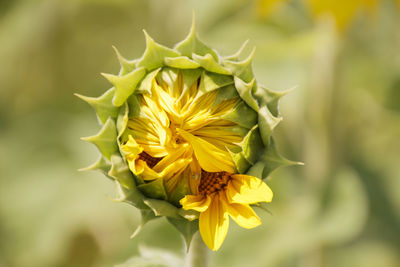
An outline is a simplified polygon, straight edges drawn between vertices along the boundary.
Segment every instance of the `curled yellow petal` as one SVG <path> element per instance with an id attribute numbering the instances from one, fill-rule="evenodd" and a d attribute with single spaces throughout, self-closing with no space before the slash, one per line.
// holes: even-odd
<path id="1" fill-rule="evenodd" d="M 226 236 L 229 226 L 229 217 L 227 212 L 225 211 L 217 193 L 212 199 L 208 209 L 200 214 L 199 219 L 199 228 L 202 238 L 205 243 L 211 250 L 215 251 L 219 249 L 223 242 Z"/>
<path id="2" fill-rule="evenodd" d="M 257 214 L 256 214 L 250 206 L 246 204 L 230 203 L 229 204 L 225 197 L 225 199 L 221 202 L 223 202 L 225 209 L 231 218 L 240 226 L 244 228 L 249 229 L 253 228 L 261 224 L 261 221 Z M 222 199 L 224 198 L 223 196 Z"/>
<path id="3" fill-rule="evenodd" d="M 249 175 L 233 174 L 232 179 L 229 183 L 226 192 L 227 199 L 230 203 L 251 204 L 262 202 L 272 202 L 273 193 L 271 189 L 260 179 Z"/>
<path id="4" fill-rule="evenodd" d="M 183 209 L 188 210 L 190 209 L 195 210 L 199 212 L 204 212 L 208 209 L 211 202 L 211 197 L 209 196 L 195 195 L 186 195 L 185 197 L 180 200 L 180 204 L 181 204 Z"/>
<path id="5" fill-rule="evenodd" d="M 231 173 L 235 172 L 234 164 L 229 152 L 222 150 L 202 139 L 187 132 L 183 130 L 179 129 L 178 132 L 182 137 L 192 145 L 195 155 L 202 169 L 208 172 L 218 172 L 225 171 Z"/>

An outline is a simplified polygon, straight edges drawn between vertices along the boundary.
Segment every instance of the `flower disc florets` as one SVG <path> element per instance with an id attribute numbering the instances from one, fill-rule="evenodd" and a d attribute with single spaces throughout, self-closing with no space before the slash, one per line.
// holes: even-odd
<path id="1" fill-rule="evenodd" d="M 239 60 L 242 49 L 235 55 L 228 57 L 221 57 L 197 39 L 194 23 L 188 37 L 171 49 L 155 43 L 146 33 L 147 48 L 140 59 L 129 61 L 117 54 L 121 63 L 120 75 L 103 74 L 114 86 L 98 98 L 79 96 L 93 106 L 103 127 L 97 135 L 85 139 L 98 147 L 102 155 L 96 163 L 85 169 L 99 169 L 116 182 L 118 190 L 118 200 L 127 202 L 141 209 L 144 222 L 159 216 L 165 216 L 184 236 L 189 243 L 192 235 L 199 229 L 204 241 L 211 249 L 216 250 L 221 246 L 227 232 L 230 217 L 243 227 L 252 228 L 262 223 L 249 205 L 261 202 L 269 202 L 272 198 L 272 192 L 262 180 L 275 168 L 294 163 L 282 158 L 277 151 L 271 136 L 272 131 L 281 119 L 278 108 L 278 100 L 284 93 L 273 92 L 259 86 L 253 76 L 251 65 L 254 50 L 247 59 Z"/>

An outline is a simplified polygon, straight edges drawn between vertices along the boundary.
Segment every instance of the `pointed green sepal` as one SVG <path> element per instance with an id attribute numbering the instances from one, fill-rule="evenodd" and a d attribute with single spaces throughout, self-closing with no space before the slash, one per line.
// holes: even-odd
<path id="1" fill-rule="evenodd" d="M 103 126 L 98 134 L 97 134 L 93 136 L 80 138 L 83 140 L 92 143 L 97 146 L 101 153 L 106 159 L 110 160 L 112 154 L 117 152 L 118 150 L 117 139 L 117 132 L 115 123 L 113 119 L 109 118 Z"/>
<path id="2" fill-rule="evenodd" d="M 156 218 L 157 218 L 152 210 L 144 210 L 142 209 L 140 210 L 141 214 L 141 221 L 139 225 L 135 230 L 131 236 L 129 237 L 132 239 L 136 237 L 141 231 L 146 223 Z"/>
<path id="3" fill-rule="evenodd" d="M 258 99 L 261 104 L 259 105 L 267 105 L 268 108 L 272 114 L 276 117 L 278 117 L 280 113 L 279 110 L 279 103 L 281 98 L 287 94 L 295 89 L 296 88 L 292 88 L 288 90 L 277 92 L 279 91 L 272 91 L 268 89 L 261 86 L 258 86 L 256 92 L 255 90 L 254 96 Z"/>
<path id="4" fill-rule="evenodd" d="M 230 70 L 233 75 L 238 77 L 242 80 L 247 83 L 254 79 L 253 71 L 252 70 L 252 66 L 251 66 L 255 51 L 255 47 L 248 57 L 242 61 L 224 60 L 222 65 L 226 68 Z"/>
<path id="5" fill-rule="evenodd" d="M 257 113 L 245 103 L 241 100 L 232 110 L 232 111 L 226 114 L 221 117 L 223 119 L 229 120 L 238 124 L 239 125 L 248 129 L 251 129 L 256 123 L 257 125 Z"/>
<path id="6" fill-rule="evenodd" d="M 235 86 L 240 96 L 246 103 L 248 105 L 254 110 L 256 111 L 260 110 L 257 102 L 252 93 L 253 89 L 256 85 L 255 84 L 255 79 L 253 79 L 249 82 L 247 83 L 245 82 L 241 79 L 237 77 L 234 77 Z"/>
<path id="7" fill-rule="evenodd" d="M 182 41 L 177 44 L 174 48 L 176 50 L 182 54 L 184 56 L 191 58 L 193 53 L 197 54 L 198 55 L 203 56 L 207 54 L 211 54 L 214 59 L 218 61 L 218 56 L 215 51 L 214 51 L 199 40 L 198 35 L 197 37 L 196 26 L 195 17 L 193 16 L 191 29 L 187 37 Z"/>
<path id="8" fill-rule="evenodd" d="M 243 152 L 234 153 L 233 151 L 229 150 L 228 150 L 235 164 L 238 173 L 246 173 L 249 168 L 251 167 L 251 163 L 247 160 Z"/>
<path id="9" fill-rule="evenodd" d="M 193 54 L 192 56 L 193 60 L 197 62 L 202 67 L 206 70 L 210 72 L 212 72 L 224 75 L 230 75 L 231 73 L 231 71 L 225 68 L 218 64 L 218 63 L 213 57 L 211 54 L 207 54 L 203 56 L 198 56 L 200 55 Z"/>
<path id="10" fill-rule="evenodd" d="M 137 60 L 128 60 L 123 57 L 115 46 L 112 46 L 116 54 L 119 61 L 121 67 L 119 75 L 122 76 L 133 71 L 136 67 Z"/>
<path id="11" fill-rule="evenodd" d="M 192 70 L 184 69 L 180 70 L 183 80 L 183 90 L 182 95 L 194 84 L 203 72 L 203 70 L 199 69 L 190 69 Z"/>
<path id="12" fill-rule="evenodd" d="M 302 165 L 304 163 L 291 161 L 285 158 L 278 152 L 274 139 L 271 137 L 269 145 L 265 150 L 260 157 L 258 162 L 247 172 L 250 174 L 255 174 L 259 178 L 260 169 L 263 164 L 264 167 L 262 171 L 261 179 L 265 179 L 269 176 L 271 172 L 280 167 L 285 166 L 298 165 Z"/>
<path id="13" fill-rule="evenodd" d="M 143 202 L 154 212 L 155 216 L 163 216 L 170 217 L 178 219 L 182 219 L 182 218 L 179 214 L 179 212 L 178 208 L 171 204 L 166 201 L 162 200 L 146 198 Z"/>
<path id="14" fill-rule="evenodd" d="M 180 206 L 180 204 L 179 202 L 184 196 L 192 194 L 191 193 L 189 183 L 190 176 L 183 173 L 180 181 L 175 188 L 169 195 L 169 202 L 170 202 L 176 206 Z"/>
<path id="15" fill-rule="evenodd" d="M 231 76 L 225 75 L 221 75 L 210 72 L 208 72 L 204 71 L 201 76 L 199 87 L 199 91 L 203 93 L 209 92 L 217 89 L 223 87 L 233 84 L 233 80 Z"/>
<path id="16" fill-rule="evenodd" d="M 129 109 L 129 113 L 128 117 L 131 118 L 138 117 L 140 113 L 140 101 L 139 97 L 141 97 L 137 94 L 133 94 L 128 98 L 127 102 Z"/>
<path id="17" fill-rule="evenodd" d="M 176 57 L 180 56 L 180 54 L 174 50 L 166 47 L 157 43 L 148 35 L 146 31 L 144 31 L 145 36 L 146 40 L 146 47 L 145 51 L 143 55 L 140 59 L 137 64 L 138 67 L 143 67 L 150 71 L 158 68 L 163 66 L 164 64 L 164 58 L 169 57 Z"/>
<path id="18" fill-rule="evenodd" d="M 146 75 L 144 79 L 141 82 L 137 90 L 135 91 L 138 93 L 143 93 L 145 92 L 151 95 L 151 91 L 152 85 L 154 79 L 157 75 L 161 69 L 162 68 L 159 68 L 155 70 Z"/>
<path id="19" fill-rule="evenodd" d="M 200 64 L 192 60 L 185 56 L 180 56 L 178 57 L 166 57 L 164 60 L 165 65 L 176 68 L 181 69 L 195 69 L 200 67 Z"/>
<path id="20" fill-rule="evenodd" d="M 78 169 L 78 171 L 91 171 L 96 170 L 100 171 L 104 174 L 107 175 L 111 167 L 111 163 L 101 155 L 100 155 L 98 160 L 92 164 L 86 167 Z"/>
<path id="21" fill-rule="evenodd" d="M 128 165 L 125 162 L 118 154 L 113 154 L 111 157 L 111 164 L 112 164 L 111 168 L 108 173 L 108 175 L 116 180 L 123 186 L 128 189 L 136 187 L 135 186 L 135 184 L 133 176 L 129 169 Z"/>
<path id="22" fill-rule="evenodd" d="M 262 139 L 262 140 L 265 146 L 268 147 L 271 135 L 273 130 L 279 123 L 282 119 L 282 117 L 276 117 L 271 113 L 266 105 L 263 105 L 259 110 L 258 123 L 260 132 Z"/>
<path id="23" fill-rule="evenodd" d="M 147 197 L 154 199 L 166 200 L 167 198 L 167 194 L 164 187 L 164 183 L 163 178 L 159 178 L 153 181 L 138 185 L 137 188 Z"/>
<path id="24" fill-rule="evenodd" d="M 113 105 L 112 103 L 112 99 L 114 96 L 115 92 L 115 88 L 111 88 L 99 97 L 89 97 L 78 94 L 73 94 L 83 100 L 93 107 L 95 110 L 99 120 L 103 124 L 106 122 L 109 117 L 114 118 L 116 118 L 118 113 L 118 108 Z"/>
<path id="25" fill-rule="evenodd" d="M 113 105 L 118 107 L 122 105 L 133 92 L 135 91 L 136 87 L 146 73 L 145 68 L 138 68 L 131 72 L 122 76 L 118 76 L 109 74 L 102 74 L 110 83 L 114 85 L 116 91 L 113 99 L 112 100 Z"/>
<path id="26" fill-rule="evenodd" d="M 117 119 L 117 123 L 116 124 L 118 136 L 117 135 L 118 144 L 120 138 L 123 134 L 124 133 L 127 126 L 128 121 L 129 109 L 128 104 L 125 102 L 123 106 L 121 106 Z"/>
<path id="27" fill-rule="evenodd" d="M 215 106 L 224 101 L 229 100 L 236 98 L 239 98 L 239 95 L 236 89 L 233 84 L 231 84 L 220 88 L 217 93 L 216 97 L 213 104 Z"/>
<path id="28" fill-rule="evenodd" d="M 238 61 L 240 58 L 249 41 L 250 40 L 246 40 L 235 54 L 228 56 L 224 57 L 224 60 L 234 61 Z"/>
<path id="29" fill-rule="evenodd" d="M 167 217 L 167 219 L 182 235 L 185 241 L 186 245 L 187 251 L 189 251 L 190 246 L 193 236 L 198 230 L 199 229 L 198 220 L 193 221 L 189 221 L 184 219 L 177 219 L 169 217 Z"/>
<path id="30" fill-rule="evenodd" d="M 141 209 L 145 209 L 149 210 L 149 207 L 144 203 L 144 199 L 145 199 L 143 195 L 136 187 L 130 188 L 128 189 L 123 186 L 116 180 L 116 193 L 117 195 L 115 201 L 128 203 L 129 204 L 137 208 Z"/>
<path id="31" fill-rule="evenodd" d="M 255 125 L 248 133 L 243 140 L 243 141 L 241 145 L 243 149 L 243 153 L 246 160 L 252 164 L 255 164 L 262 151 L 263 147 L 263 143 L 260 134 L 259 130 L 258 125 Z"/>

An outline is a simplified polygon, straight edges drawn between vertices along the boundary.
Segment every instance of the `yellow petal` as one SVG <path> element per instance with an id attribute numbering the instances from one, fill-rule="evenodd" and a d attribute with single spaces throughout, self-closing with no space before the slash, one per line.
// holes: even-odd
<path id="1" fill-rule="evenodd" d="M 235 172 L 234 163 L 228 151 L 224 151 L 209 143 L 201 138 L 195 136 L 183 130 L 179 130 L 178 133 L 187 141 L 192 145 L 196 157 L 202 169 L 208 172 L 218 172 L 225 171 L 231 173 Z"/>
<path id="2" fill-rule="evenodd" d="M 180 200 L 180 205 L 181 203 L 183 209 L 187 210 L 191 209 L 200 212 L 204 212 L 208 209 L 211 202 L 211 198 L 210 196 L 196 195 L 186 195 L 185 197 Z"/>
<path id="3" fill-rule="evenodd" d="M 260 219 L 250 206 L 246 204 L 230 203 L 227 201 L 226 196 L 225 196 L 221 194 L 221 198 L 224 206 L 224 208 L 228 213 L 231 218 L 240 226 L 244 228 L 249 229 L 253 228 L 261 224 L 261 220 Z"/>
<path id="4" fill-rule="evenodd" d="M 260 179 L 252 176 L 246 175 L 236 174 L 232 176 L 232 180 L 228 184 L 226 192 L 227 200 L 231 203 L 251 204 L 259 202 L 271 202 L 273 195 L 272 190 Z"/>
<path id="5" fill-rule="evenodd" d="M 202 238 L 205 243 L 211 250 L 215 251 L 219 249 L 223 242 L 226 236 L 229 226 L 229 218 L 228 214 L 224 209 L 217 193 L 211 201 L 209 207 L 206 211 L 201 213 L 199 219 L 199 228 Z"/>
<path id="6" fill-rule="evenodd" d="M 124 153 L 125 151 L 126 156 L 133 157 L 135 157 L 140 154 L 143 150 L 143 148 L 137 144 L 137 143 L 134 138 L 130 135 L 129 134 L 128 141 L 121 147 L 123 151 Z"/>

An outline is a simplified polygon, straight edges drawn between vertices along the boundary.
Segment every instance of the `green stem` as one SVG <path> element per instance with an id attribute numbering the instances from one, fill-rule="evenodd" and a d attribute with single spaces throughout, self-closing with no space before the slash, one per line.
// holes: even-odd
<path id="1" fill-rule="evenodd" d="M 186 266 L 189 267 L 205 267 L 209 266 L 209 250 L 208 248 L 204 243 L 199 233 L 196 233 L 193 237 L 190 248 L 189 252 L 187 255 L 187 262 Z"/>

